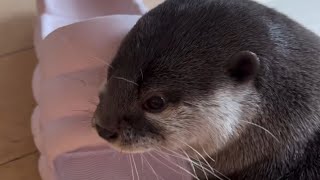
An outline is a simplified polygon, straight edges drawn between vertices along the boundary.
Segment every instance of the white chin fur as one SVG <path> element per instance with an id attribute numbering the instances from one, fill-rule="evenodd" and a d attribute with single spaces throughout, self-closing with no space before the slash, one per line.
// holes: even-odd
<path id="1" fill-rule="evenodd" d="M 207 101 L 192 102 L 192 104 L 196 106 L 197 110 L 197 114 L 193 116 L 199 119 L 194 123 L 195 128 L 188 130 L 190 132 L 190 136 L 185 137 L 185 141 L 190 145 L 201 152 L 205 149 L 206 153 L 213 154 L 225 147 L 228 142 L 233 138 L 235 138 L 239 135 L 245 124 L 244 121 L 253 117 L 255 110 L 256 106 L 246 102 L 256 102 L 259 97 L 254 95 L 255 93 L 247 88 L 243 90 L 239 89 L 235 90 L 225 90 L 216 91 L 212 97 Z M 185 147 L 188 151 L 192 148 Z M 251 100 L 246 99 L 250 98 Z"/>
<path id="2" fill-rule="evenodd" d="M 250 104 L 250 102 L 256 102 L 258 99 L 251 87 L 245 86 L 247 87 L 237 87 L 237 89 L 229 88 L 224 88 L 223 90 L 215 91 L 210 99 L 189 102 L 185 102 L 189 106 L 181 105 L 178 107 L 172 107 L 162 113 L 155 115 L 151 114 L 147 114 L 148 119 L 151 119 L 161 125 L 165 125 L 165 129 L 174 133 L 168 136 L 168 140 L 169 148 L 175 149 L 177 150 L 181 148 L 191 154 L 193 150 L 185 144 L 187 144 L 200 151 L 204 149 L 206 153 L 213 154 L 224 147 L 231 139 L 237 137 L 245 123 L 242 122 L 253 116 L 254 110 L 255 105 Z M 179 125 L 180 129 L 176 129 L 177 125 Z"/>

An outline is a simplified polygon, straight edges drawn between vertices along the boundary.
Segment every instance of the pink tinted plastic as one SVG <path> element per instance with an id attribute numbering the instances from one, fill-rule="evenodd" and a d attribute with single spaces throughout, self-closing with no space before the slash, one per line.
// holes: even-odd
<path id="1" fill-rule="evenodd" d="M 106 75 L 107 66 L 110 62 L 124 36 L 146 10 L 141 1 L 121 0 L 44 0 L 38 1 L 39 11 L 38 21 L 35 36 L 35 45 L 39 63 L 34 73 L 33 84 L 33 92 L 38 105 L 35 109 L 32 118 L 32 130 L 36 145 L 40 152 L 39 168 L 41 176 L 44 180 L 123 180 L 138 179 L 135 168 L 133 173 L 128 155 L 121 154 L 110 148 L 106 142 L 98 137 L 96 132 L 90 126 L 90 121 L 95 105 L 91 102 L 96 102 L 99 88 Z M 191 179 L 190 175 L 172 163 L 174 162 L 187 169 L 189 168 L 186 163 L 171 157 L 167 157 L 171 162 L 153 153 L 153 157 L 146 153 L 142 160 L 140 155 L 134 155 L 135 162 L 140 180 L 149 180 L 158 179 L 174 180 Z"/>

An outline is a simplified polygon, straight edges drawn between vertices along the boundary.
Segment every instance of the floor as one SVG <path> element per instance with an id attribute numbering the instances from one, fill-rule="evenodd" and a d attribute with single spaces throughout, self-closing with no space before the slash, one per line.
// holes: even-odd
<path id="1" fill-rule="evenodd" d="M 32 96 L 31 85 L 31 79 L 34 67 L 37 62 L 33 47 L 32 37 L 33 31 L 33 21 L 35 14 L 35 0 L 1 0 L 0 4 L 0 88 L 0 166 L 0 180 L 40 180 L 37 169 L 38 153 L 34 145 L 30 129 L 30 117 L 35 104 Z M 145 0 L 148 7 L 152 7 L 163 0 Z"/>

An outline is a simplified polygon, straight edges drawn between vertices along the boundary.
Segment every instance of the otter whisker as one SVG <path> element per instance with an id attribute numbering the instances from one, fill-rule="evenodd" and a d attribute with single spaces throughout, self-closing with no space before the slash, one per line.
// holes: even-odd
<path id="1" fill-rule="evenodd" d="M 183 159 L 186 158 L 182 155 L 174 151 L 167 149 L 165 147 L 161 147 L 164 149 L 170 152 L 175 153 L 173 154 L 166 152 L 162 151 L 164 150 L 158 149 L 154 149 L 156 152 L 167 155 L 179 158 L 185 160 L 189 160 L 187 159 Z M 174 155 L 175 154 L 177 155 Z"/>
<path id="2" fill-rule="evenodd" d="M 126 157 L 130 158 L 129 159 L 131 168 L 132 178 L 132 180 L 136 179 L 135 178 L 134 172 L 132 164 L 131 156 L 130 155 Z"/>
<path id="3" fill-rule="evenodd" d="M 132 156 L 134 155 L 130 155 L 133 161 L 133 163 L 136 173 L 138 180 L 140 180 L 139 174 L 137 168 L 134 157 Z"/>
<path id="4" fill-rule="evenodd" d="M 207 160 L 202 156 L 204 155 L 200 155 L 202 154 L 198 152 L 198 151 L 188 144 L 178 139 L 175 140 L 177 140 L 184 144 L 190 148 L 201 157 L 208 166 L 211 167 L 211 166 Z"/>
<path id="5" fill-rule="evenodd" d="M 241 121 L 254 126 L 259 128 L 263 130 L 274 138 L 276 141 L 280 143 L 279 139 L 267 129 L 259 125 L 252 122 L 247 121 L 243 120 L 239 120 Z"/>
<path id="6" fill-rule="evenodd" d="M 205 171 L 221 180 L 224 180 L 221 177 L 217 176 L 218 175 L 214 173 L 218 171 L 217 170 L 213 170 L 211 171 L 207 168 L 201 165 L 204 163 L 201 162 L 197 163 L 193 161 L 190 159 L 185 158 L 184 156 L 182 157 L 181 157 L 182 155 L 176 152 L 172 151 L 174 153 L 179 155 L 177 156 L 173 155 L 169 153 L 165 153 L 168 154 L 170 156 L 171 156 L 175 157 L 180 158 L 189 162 L 192 163 L 197 166 L 198 169 L 203 168 Z M 228 177 L 224 176 L 226 179 L 230 179 Z M 203 165 L 207 166 L 206 164 Z M 221 174 L 220 172 L 219 174 Z"/>
<path id="7" fill-rule="evenodd" d="M 194 164 L 195 163 L 190 163 L 195 175 L 198 176 L 195 169 Z M 192 161 L 188 154 L 184 151 L 183 152 L 190 161 L 191 162 Z"/>
<path id="8" fill-rule="evenodd" d="M 212 172 L 216 172 L 215 171 L 210 164 L 206 159 L 205 160 L 203 156 L 202 159 L 204 159 L 204 160 L 209 168 L 210 168 Z M 198 156 L 196 154 L 196 156 L 198 159 L 200 163 L 200 160 Z M 203 148 L 202 146 L 202 148 L 205 153 L 205 150 Z M 204 154 L 209 155 L 207 153 Z"/>
<path id="9" fill-rule="evenodd" d="M 207 174 L 207 173 L 204 168 L 203 166 L 201 167 L 206 179 L 207 180 L 209 180 Z M 197 159 L 200 164 L 202 164 L 199 158 L 198 157 L 197 155 Z"/>
<path id="10" fill-rule="evenodd" d="M 112 69 L 114 69 L 111 65 L 107 63 L 103 60 L 97 57 L 89 55 L 87 55 L 89 58 L 94 58 L 92 60 L 95 60 L 100 62 L 104 65 Z M 88 59 L 90 60 L 92 59 Z"/>
<path id="11" fill-rule="evenodd" d="M 144 170 L 144 163 L 142 157 L 143 154 L 139 154 L 140 156 L 141 164 L 142 174 Z"/>
<path id="12" fill-rule="evenodd" d="M 208 158 L 213 162 L 215 162 L 215 161 L 205 150 L 201 145 L 203 151 Z M 217 170 L 213 169 L 211 165 L 210 167 L 212 170 L 213 171 L 217 172 L 218 173 L 222 176 L 227 179 L 231 179 L 229 178 L 222 173 Z"/>
<path id="13" fill-rule="evenodd" d="M 194 163 L 195 165 L 199 165 L 193 161 L 189 158 L 189 159 L 184 156 L 183 155 L 173 151 L 171 151 L 177 154 L 176 156 L 172 154 L 157 150 L 155 150 L 157 154 L 166 159 L 168 161 L 172 164 L 175 164 L 173 165 L 177 166 L 177 164 L 173 162 L 168 159 L 169 157 L 170 156 L 178 158 L 189 162 L 190 163 Z M 161 154 L 163 155 L 167 154 L 165 155 L 168 155 L 168 158 L 166 158 L 163 156 L 161 156 Z"/>
<path id="14" fill-rule="evenodd" d="M 191 160 L 184 157 L 185 156 L 181 157 L 182 155 L 176 152 L 171 150 L 164 147 L 161 147 L 173 153 L 178 155 L 178 156 L 170 154 L 171 153 L 165 153 L 167 154 L 170 156 L 176 157 L 187 161 L 191 163 L 193 163 L 198 167 L 202 167 L 199 164 Z M 223 179 L 222 178 L 217 176 L 218 175 L 214 173 L 217 172 L 220 174 L 222 174 L 216 170 L 213 169 L 211 172 L 208 168 L 204 167 L 203 167 L 207 172 L 216 177 L 219 179 Z M 226 179 L 230 179 L 229 178 L 223 175 Z M 204 164 L 207 166 L 209 165 Z M 210 168 L 212 169 L 211 165 Z M 162 152 L 164 153 L 166 152 Z"/>
<path id="15" fill-rule="evenodd" d="M 218 172 L 218 171 L 213 169 L 209 162 L 196 150 L 191 146 L 188 144 L 184 142 L 179 140 L 179 139 L 176 140 L 181 141 L 179 142 L 183 143 L 190 148 L 200 156 L 211 170 L 212 170 L 212 172 Z M 219 176 L 214 173 L 213 173 L 214 175 L 215 176 L 219 179 L 221 179 Z M 222 175 L 225 177 L 227 176 Z M 221 174 L 220 172 L 219 174 Z M 227 179 L 229 179 L 228 177 Z"/>
<path id="16" fill-rule="evenodd" d="M 112 78 L 119 79 L 117 80 L 122 80 L 135 85 L 136 86 L 138 86 L 138 84 L 133 81 L 127 79 L 122 77 L 113 76 Z"/>
<path id="17" fill-rule="evenodd" d="M 176 170 L 169 166 L 165 163 L 161 161 L 161 160 L 154 156 L 150 153 L 148 154 L 155 159 L 168 168 L 175 172 L 179 174 L 181 174 L 181 172 L 176 171 Z M 164 157 L 162 156 L 158 153 L 156 152 L 154 153 L 157 153 L 159 156 Z M 168 158 L 167 160 L 169 161 Z M 171 163 L 173 163 L 172 161 Z"/>
<path id="18" fill-rule="evenodd" d="M 198 164 L 179 153 L 171 150 L 164 147 L 161 148 L 163 148 L 170 152 L 174 153 L 175 154 L 171 154 L 167 152 L 159 151 L 158 152 L 166 154 L 170 156 L 171 156 L 182 159 L 183 160 L 185 160 L 191 163 L 195 163 L 197 166 Z"/>
<path id="19" fill-rule="evenodd" d="M 207 174 L 207 173 L 204 168 L 203 165 L 203 164 L 200 160 L 198 156 L 196 156 L 198 162 L 201 166 L 201 169 L 204 174 L 206 178 L 206 180 L 209 180 Z M 187 156 L 188 154 L 184 151 L 184 152 Z M 212 170 L 214 173 L 213 169 Z M 189 157 L 190 156 L 188 156 L 188 157 Z M 211 166 L 210 165 L 210 167 L 211 167 Z"/>
<path id="20" fill-rule="evenodd" d="M 215 169 L 215 172 L 219 174 L 223 177 L 228 180 L 232 180 L 231 179 L 222 173 Z M 222 180 L 225 180 L 217 176 L 216 177 Z"/>
<path id="21" fill-rule="evenodd" d="M 158 175 L 147 159 L 142 155 L 142 157 L 147 163 L 151 169 L 152 171 L 155 175 L 157 179 L 158 180 L 159 180 L 159 176 L 162 180 L 163 178 L 162 177 Z"/>
<path id="22" fill-rule="evenodd" d="M 177 164 L 170 161 L 169 162 L 180 169 L 184 171 L 193 177 L 198 180 L 201 180 L 199 178 L 186 169 L 178 165 Z"/>
<path id="23" fill-rule="evenodd" d="M 170 152 L 172 152 L 178 155 L 179 156 L 172 155 L 174 154 L 167 153 L 168 155 L 182 159 L 187 161 L 191 163 L 194 163 L 197 167 L 197 168 L 202 166 L 199 164 L 199 163 L 204 164 L 206 167 L 207 165 L 203 163 L 201 162 L 196 163 L 198 162 L 193 161 L 191 158 L 188 158 L 184 156 L 183 155 L 173 151 Z M 212 172 L 208 169 L 206 168 L 204 168 L 205 170 L 211 173 L 214 173 L 213 169 Z"/>
<path id="24" fill-rule="evenodd" d="M 190 158 L 188 158 L 184 156 L 183 155 L 171 150 L 167 149 L 169 151 L 175 154 L 177 155 L 174 155 L 166 152 L 160 151 L 162 152 L 158 151 L 158 152 L 166 154 L 170 156 L 178 158 L 189 162 L 190 163 L 192 163 L 198 167 L 202 166 L 201 165 L 195 162 Z M 206 168 L 204 168 L 205 170 L 211 173 L 212 173 L 214 172 L 210 172 L 210 170 Z"/>
<path id="25" fill-rule="evenodd" d="M 230 178 L 229 178 L 222 173 L 215 169 L 211 166 L 208 167 L 212 170 L 212 171 L 217 173 L 224 177 L 226 179 L 230 180 Z M 215 162 L 215 160 L 206 152 L 202 146 L 201 146 L 203 151 L 206 155 L 211 161 Z"/>
<path id="26" fill-rule="evenodd" d="M 201 145 L 203 151 L 208 158 L 213 162 L 215 162 L 215 161 L 205 150 Z"/>
<path id="27" fill-rule="evenodd" d="M 200 168 L 202 168 L 202 172 L 203 172 L 206 179 L 207 180 L 209 180 L 208 177 L 207 173 L 204 168 L 203 166 Z M 203 163 L 202 164 L 200 160 L 197 155 L 197 158 L 198 162 L 202 165 Z"/>

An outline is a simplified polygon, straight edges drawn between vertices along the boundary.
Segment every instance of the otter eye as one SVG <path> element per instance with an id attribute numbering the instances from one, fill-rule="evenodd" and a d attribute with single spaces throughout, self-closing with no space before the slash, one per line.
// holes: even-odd
<path id="1" fill-rule="evenodd" d="M 144 105 L 143 106 L 145 110 L 150 112 L 155 113 L 160 112 L 165 109 L 166 105 L 166 102 L 164 98 L 160 96 L 153 96 L 151 97 L 145 101 Z"/>

